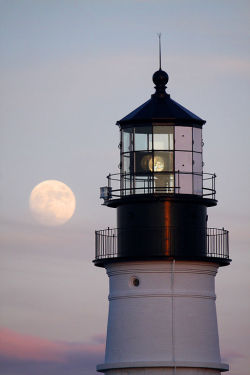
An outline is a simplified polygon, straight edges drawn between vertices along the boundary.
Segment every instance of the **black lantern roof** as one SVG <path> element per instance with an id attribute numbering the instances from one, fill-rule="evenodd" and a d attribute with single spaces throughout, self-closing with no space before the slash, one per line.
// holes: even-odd
<path id="1" fill-rule="evenodd" d="M 136 124 L 140 125 L 150 122 L 156 122 L 173 123 L 177 125 L 187 126 L 191 124 L 194 126 L 200 127 L 205 124 L 206 121 L 200 118 L 178 103 L 171 99 L 169 94 L 166 93 L 166 85 L 168 81 L 168 74 L 160 69 L 154 73 L 153 77 L 153 81 L 155 85 L 156 92 L 153 94 L 149 100 L 137 108 L 129 114 L 117 122 L 117 125 L 124 126 L 131 124 Z"/>

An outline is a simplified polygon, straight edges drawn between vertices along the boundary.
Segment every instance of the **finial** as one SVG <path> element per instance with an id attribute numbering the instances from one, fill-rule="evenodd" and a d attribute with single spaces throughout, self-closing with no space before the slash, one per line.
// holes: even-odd
<path id="1" fill-rule="evenodd" d="M 161 33 L 156 34 L 158 35 L 159 41 L 159 70 L 161 70 Z"/>
<path id="2" fill-rule="evenodd" d="M 155 85 L 156 93 L 153 95 L 156 95 L 158 97 L 165 97 L 169 94 L 166 94 L 165 90 L 168 82 L 168 78 L 169 78 L 167 73 L 161 69 L 161 33 L 158 33 L 159 47 L 159 70 L 154 73 L 153 77 L 153 81 Z"/>

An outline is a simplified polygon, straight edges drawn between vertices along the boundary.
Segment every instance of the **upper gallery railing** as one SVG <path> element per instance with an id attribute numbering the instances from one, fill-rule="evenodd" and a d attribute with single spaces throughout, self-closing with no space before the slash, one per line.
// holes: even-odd
<path id="1" fill-rule="evenodd" d="M 146 175 L 138 175 L 125 173 L 109 174 L 107 177 L 108 181 L 108 185 L 101 188 L 101 197 L 106 201 L 132 195 L 145 194 L 193 194 L 208 198 L 215 199 L 216 190 L 215 189 L 215 181 L 216 175 L 208 173 L 199 174 L 188 172 L 164 172 L 164 176 L 168 176 L 168 184 L 160 182 L 162 174 Z"/>

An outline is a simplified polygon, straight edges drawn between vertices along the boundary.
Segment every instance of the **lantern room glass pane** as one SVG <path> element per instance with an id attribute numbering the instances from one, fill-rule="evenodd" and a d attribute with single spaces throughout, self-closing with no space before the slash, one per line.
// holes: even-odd
<path id="1" fill-rule="evenodd" d="M 202 152 L 202 129 L 198 128 L 193 128 L 193 151 L 200 152 Z"/>
<path id="2" fill-rule="evenodd" d="M 202 195 L 202 175 L 193 175 L 193 186 L 194 194 L 201 195 Z"/>
<path id="3" fill-rule="evenodd" d="M 173 150 L 173 145 L 174 127 L 172 126 L 153 126 L 153 134 L 154 144 L 153 146 L 154 150 Z"/>
<path id="4" fill-rule="evenodd" d="M 192 163 L 193 165 L 192 156 L 192 152 L 182 151 L 176 151 L 175 154 L 175 171 L 192 172 Z"/>
<path id="5" fill-rule="evenodd" d="M 200 153 L 194 152 L 193 155 L 193 172 L 196 173 L 202 173 L 202 153 Z"/>
<path id="6" fill-rule="evenodd" d="M 123 194 L 125 195 L 129 195 L 133 194 L 133 179 L 131 174 L 126 175 L 126 174 L 122 176 L 122 183 L 121 185 L 124 191 Z"/>
<path id="7" fill-rule="evenodd" d="M 192 151 L 192 127 L 188 127 L 176 126 L 175 129 L 175 150 L 187 150 Z"/>
<path id="8" fill-rule="evenodd" d="M 153 177 L 151 176 L 136 176 L 135 181 L 135 193 L 138 194 L 148 194 L 153 193 Z"/>
<path id="9" fill-rule="evenodd" d="M 152 154 L 151 152 L 143 151 L 138 151 L 134 153 L 134 173 L 139 174 L 137 173 L 144 174 L 142 173 L 146 174 L 150 172 L 151 172 L 149 166 L 152 159 Z"/>
<path id="10" fill-rule="evenodd" d="M 122 129 L 122 152 L 126 152 L 134 150 L 133 149 L 133 128 Z"/>
<path id="11" fill-rule="evenodd" d="M 172 173 L 165 174 L 165 173 L 154 174 L 154 187 L 155 187 L 154 191 L 157 193 L 174 193 L 174 174 Z"/>
<path id="12" fill-rule="evenodd" d="M 134 150 L 136 151 L 147 150 L 151 150 L 152 148 L 152 126 L 149 126 L 145 127 L 136 127 L 135 129 L 134 138 Z"/>
<path id="13" fill-rule="evenodd" d="M 126 153 L 124 154 L 123 155 L 123 160 L 122 165 L 123 169 L 122 169 L 124 173 L 130 173 L 130 153 Z"/>
<path id="14" fill-rule="evenodd" d="M 176 181 L 176 193 L 181 194 L 192 194 L 193 188 L 193 183 L 192 179 L 193 175 L 191 174 L 180 173 L 176 173 L 176 177 L 175 175 Z"/>

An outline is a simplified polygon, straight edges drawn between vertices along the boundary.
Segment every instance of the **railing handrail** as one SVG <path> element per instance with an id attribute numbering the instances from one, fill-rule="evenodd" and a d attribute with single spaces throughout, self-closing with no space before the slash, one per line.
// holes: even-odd
<path id="1" fill-rule="evenodd" d="M 206 179 L 211 179 L 217 176 L 216 175 L 215 173 L 201 172 L 203 173 L 196 172 L 192 172 L 182 171 L 176 170 L 178 171 L 173 171 L 155 172 L 149 172 L 131 173 L 123 172 L 113 173 L 108 175 L 107 178 L 111 178 L 111 180 L 115 180 L 113 177 L 114 176 L 120 176 L 118 177 L 125 176 L 135 176 L 137 177 L 141 175 L 142 176 L 152 176 L 152 178 L 154 174 L 162 174 L 160 173 L 169 174 L 173 174 L 177 173 L 182 174 L 189 174 L 203 176 L 210 176 L 210 177 Z M 119 180 L 117 177 L 116 181 L 120 181 L 120 177 Z"/>
<path id="2" fill-rule="evenodd" d="M 132 230 L 132 228 L 126 229 L 128 228 L 117 227 L 113 228 L 107 227 L 107 228 L 95 231 L 96 233 L 103 232 L 101 231 L 111 233 L 118 230 Z M 134 227 L 133 229 L 135 230 L 149 228 L 156 229 L 173 228 L 177 228 L 177 226 L 160 226 L 156 225 L 158 226 L 142 227 Z M 204 229 L 208 230 L 206 231 L 212 231 L 210 230 L 221 232 L 230 232 L 224 228 L 208 227 Z M 203 227 L 198 227 L 198 229 L 203 229 Z"/>

